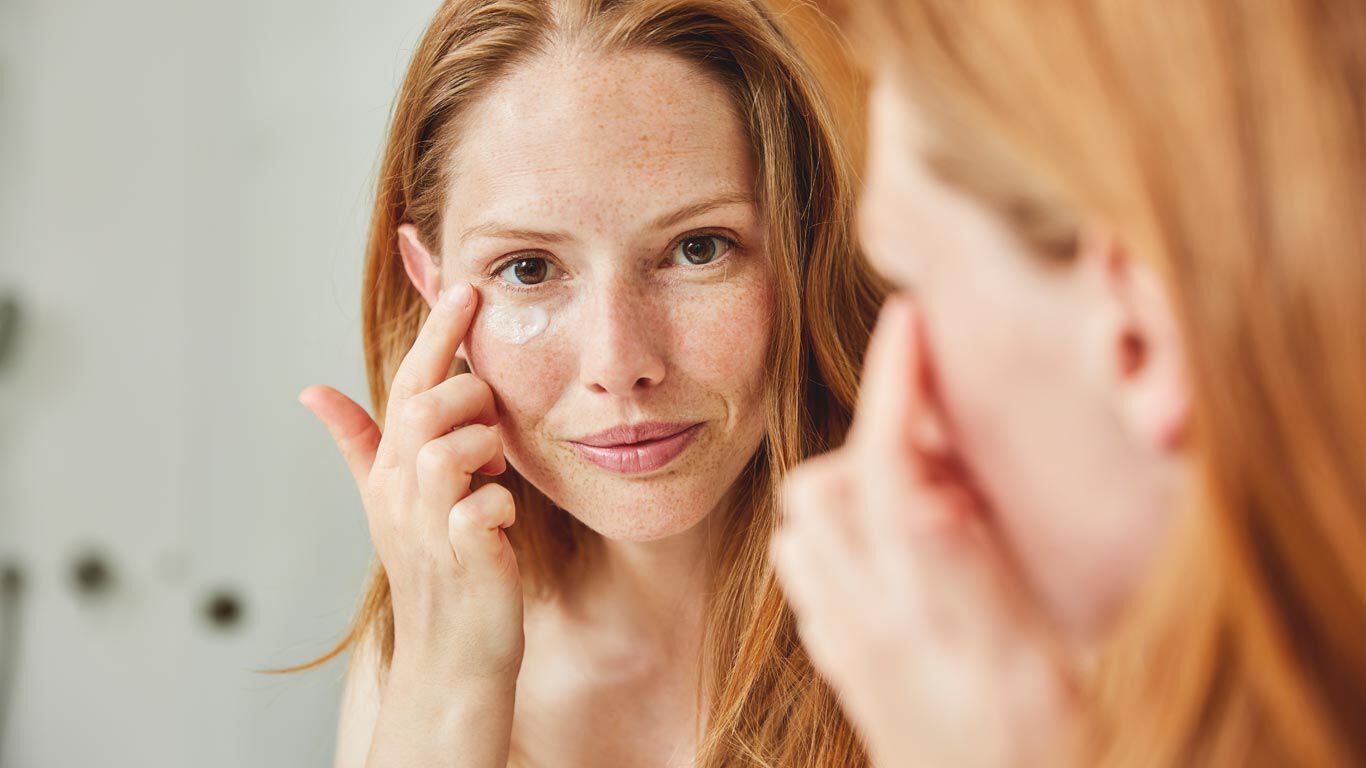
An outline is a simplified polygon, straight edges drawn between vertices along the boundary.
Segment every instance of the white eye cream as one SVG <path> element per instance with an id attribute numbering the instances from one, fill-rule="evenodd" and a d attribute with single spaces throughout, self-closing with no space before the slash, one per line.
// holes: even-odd
<path id="1" fill-rule="evenodd" d="M 547 310 L 537 306 L 522 307 L 488 306 L 483 313 L 483 318 L 486 328 L 495 336 L 508 343 L 522 345 L 547 329 L 550 319 Z"/>

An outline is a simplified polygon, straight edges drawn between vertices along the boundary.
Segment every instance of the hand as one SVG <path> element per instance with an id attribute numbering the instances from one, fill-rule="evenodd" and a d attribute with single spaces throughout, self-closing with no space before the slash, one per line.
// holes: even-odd
<path id="1" fill-rule="evenodd" d="M 945 432 L 929 399 L 924 357 L 915 310 L 906 298 L 893 298 L 884 309 L 869 349 L 857 415 L 846 446 L 795 469 L 784 488 L 786 519 L 771 547 L 776 572 L 798 617 L 800 633 L 814 663 L 831 684 L 878 764 L 886 766 L 994 766 L 1051 763 L 1070 719 L 1071 686 L 1052 643 L 995 538 L 977 494 L 946 445 Z"/>
<path id="2" fill-rule="evenodd" d="M 516 519 L 513 498 L 507 489 L 491 482 L 470 493 L 473 473 L 500 474 L 506 468 L 491 389 L 471 373 L 446 378 L 455 354 L 472 321 L 477 299 L 470 285 L 459 282 L 444 291 L 393 378 L 383 434 L 363 408 L 333 388 L 317 386 L 303 390 L 299 398 L 328 428 L 354 477 L 362 497 L 374 546 L 390 581 L 395 629 L 394 669 L 412 669 L 410 677 L 446 687 L 466 685 L 487 689 L 515 683 L 523 652 L 522 592 L 516 560 L 504 530 Z"/>

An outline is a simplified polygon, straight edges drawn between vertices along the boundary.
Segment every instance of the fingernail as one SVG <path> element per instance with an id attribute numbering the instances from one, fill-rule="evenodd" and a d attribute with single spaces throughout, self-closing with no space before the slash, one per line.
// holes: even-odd
<path id="1" fill-rule="evenodd" d="M 445 304 L 452 307 L 460 307 L 465 305 L 469 300 L 471 288 L 469 284 L 464 282 L 460 282 L 447 287 L 441 297 L 441 301 Z"/>

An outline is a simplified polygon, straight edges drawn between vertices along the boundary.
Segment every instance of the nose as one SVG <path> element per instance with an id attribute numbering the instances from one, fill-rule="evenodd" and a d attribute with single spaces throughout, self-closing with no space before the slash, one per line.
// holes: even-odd
<path id="1" fill-rule="evenodd" d="M 657 386 L 664 380 L 666 366 L 662 348 L 667 334 L 660 333 L 648 299 L 628 284 L 617 283 L 597 291 L 591 302 L 590 315 L 586 323 L 581 355 L 580 376 L 583 384 L 593 392 L 624 396 L 633 395 Z"/>

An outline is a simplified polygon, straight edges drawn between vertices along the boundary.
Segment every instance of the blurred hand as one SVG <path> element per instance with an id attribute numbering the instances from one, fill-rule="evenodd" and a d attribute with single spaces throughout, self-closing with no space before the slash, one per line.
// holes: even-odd
<path id="1" fill-rule="evenodd" d="M 904 298 L 893 298 L 884 309 L 869 348 L 857 416 L 845 447 L 806 463 L 789 475 L 784 492 L 786 519 L 771 548 L 776 571 L 798 618 L 801 636 L 815 664 L 836 691 L 874 759 L 882 766 L 990 766 L 1050 764 L 1070 720 L 1071 687 L 1048 637 L 995 538 L 977 495 L 945 444 L 944 430 L 927 394 L 925 363 L 915 308 Z"/>
<path id="2" fill-rule="evenodd" d="M 446 378 L 455 354 L 471 323 L 477 301 L 471 286 L 458 282 L 443 293 L 393 378 L 383 435 L 363 407 L 334 389 L 317 385 L 304 390 L 298 399 L 326 425 L 348 465 L 361 494 L 374 546 L 390 581 L 395 627 L 394 670 L 412 670 L 411 678 L 448 687 L 466 684 L 500 691 L 516 679 L 523 652 L 522 592 L 516 559 L 504 530 L 516 519 L 513 498 L 505 487 L 490 483 L 470 492 L 473 473 L 500 474 L 506 467 L 491 389 L 471 373 Z"/>

